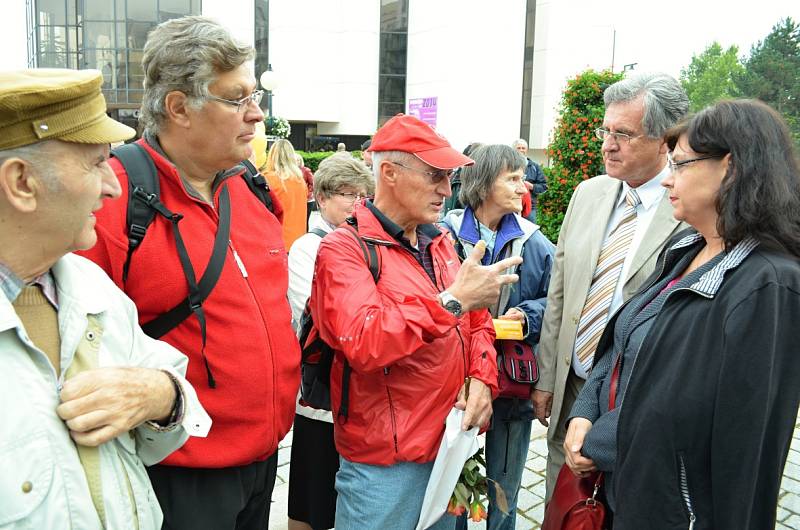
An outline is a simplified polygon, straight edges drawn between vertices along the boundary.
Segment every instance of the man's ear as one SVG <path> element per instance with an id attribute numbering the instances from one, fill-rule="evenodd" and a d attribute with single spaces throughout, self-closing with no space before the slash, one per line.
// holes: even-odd
<path id="1" fill-rule="evenodd" d="M 23 213 L 31 213 L 36 210 L 37 202 L 37 197 L 41 192 L 44 185 L 36 174 L 30 162 L 15 157 L 11 157 L 0 164 L 0 194 L 12 208 Z"/>
<path id="2" fill-rule="evenodd" d="M 387 160 L 383 160 L 380 162 L 379 175 L 379 179 L 385 184 L 391 187 L 397 186 L 398 177 L 399 173 L 396 165 L 391 162 Z"/>
<path id="3" fill-rule="evenodd" d="M 664 155 L 666 155 L 669 151 L 669 147 L 666 141 L 662 139 L 662 140 L 659 146 L 659 154 Z"/>
<path id="4" fill-rule="evenodd" d="M 164 103 L 165 110 L 168 120 L 181 128 L 189 128 L 191 124 L 191 118 L 189 114 L 188 100 L 188 96 L 182 92 L 178 91 L 171 91 L 165 96 Z"/>

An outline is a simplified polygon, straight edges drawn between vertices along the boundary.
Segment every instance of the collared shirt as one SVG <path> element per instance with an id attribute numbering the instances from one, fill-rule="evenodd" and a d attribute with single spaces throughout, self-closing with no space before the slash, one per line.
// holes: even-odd
<path id="1" fill-rule="evenodd" d="M 0 263 L 0 287 L 8 300 L 13 303 L 26 286 L 25 282 L 6 266 Z M 28 285 L 40 285 L 44 295 L 54 308 L 58 309 L 58 304 L 57 291 L 55 281 L 49 269 L 48 271 L 34 278 Z"/>
<path id="2" fill-rule="evenodd" d="M 620 275 L 620 279 L 617 283 L 609 310 L 609 315 L 614 313 L 623 303 L 623 287 L 634 258 L 654 217 L 659 204 L 663 197 L 666 190 L 661 185 L 661 181 L 668 176 L 670 169 L 666 166 L 653 178 L 635 189 L 641 200 L 636 209 L 637 215 L 637 226 L 623 265 Z M 630 186 L 623 181 L 617 201 L 615 209 L 609 219 L 603 241 L 607 238 L 620 221 L 627 206 L 625 198 Z"/>
<path id="3" fill-rule="evenodd" d="M 381 224 L 385 231 L 395 239 L 403 247 L 410 252 L 436 285 L 436 279 L 433 264 L 429 246 L 433 238 L 441 234 L 440 230 L 433 224 L 425 224 L 417 226 L 416 231 L 417 239 L 417 243 L 416 247 L 411 244 L 409 239 L 405 237 L 403 228 L 396 224 L 379 210 L 369 199 L 365 204 L 375 216 Z"/>

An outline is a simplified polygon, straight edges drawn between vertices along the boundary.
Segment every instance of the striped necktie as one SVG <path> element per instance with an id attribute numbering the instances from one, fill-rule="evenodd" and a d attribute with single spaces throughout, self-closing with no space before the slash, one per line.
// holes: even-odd
<path id="1" fill-rule="evenodd" d="M 635 232 L 637 219 L 636 207 L 642 202 L 635 190 L 629 189 L 625 197 L 626 207 L 620 221 L 604 242 L 599 256 L 597 265 L 578 326 L 575 347 L 576 354 L 585 372 L 589 373 L 592 367 L 595 351 L 608 319 L 608 313 L 624 262 Z"/>

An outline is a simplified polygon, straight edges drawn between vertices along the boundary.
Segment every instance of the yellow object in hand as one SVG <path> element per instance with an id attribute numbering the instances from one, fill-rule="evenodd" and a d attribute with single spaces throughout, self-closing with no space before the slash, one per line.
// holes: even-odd
<path id="1" fill-rule="evenodd" d="M 502 339 L 523 340 L 523 324 L 520 320 L 515 320 L 493 319 L 493 323 L 497 339 Z"/>

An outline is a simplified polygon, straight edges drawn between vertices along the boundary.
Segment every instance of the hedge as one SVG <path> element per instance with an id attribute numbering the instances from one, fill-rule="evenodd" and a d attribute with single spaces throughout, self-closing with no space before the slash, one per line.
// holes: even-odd
<path id="1" fill-rule="evenodd" d="M 336 152 L 332 151 L 306 152 L 297 150 L 296 153 L 301 155 L 304 160 L 305 166 L 309 168 L 312 172 L 316 172 L 320 162 Z M 352 151 L 350 152 L 356 159 L 361 159 L 361 151 Z"/>
<path id="2" fill-rule="evenodd" d="M 598 72 L 590 69 L 569 80 L 562 96 L 560 114 L 552 140 L 547 149 L 550 165 L 544 169 L 548 184 L 548 191 L 538 196 L 537 209 L 537 222 L 541 225 L 543 233 L 554 242 L 557 240 L 563 218 L 574 190 L 582 181 L 605 172 L 601 150 L 602 142 L 595 135 L 594 130 L 602 125 L 604 113 L 603 92 L 607 86 L 621 79 L 624 74 L 607 71 Z"/>

